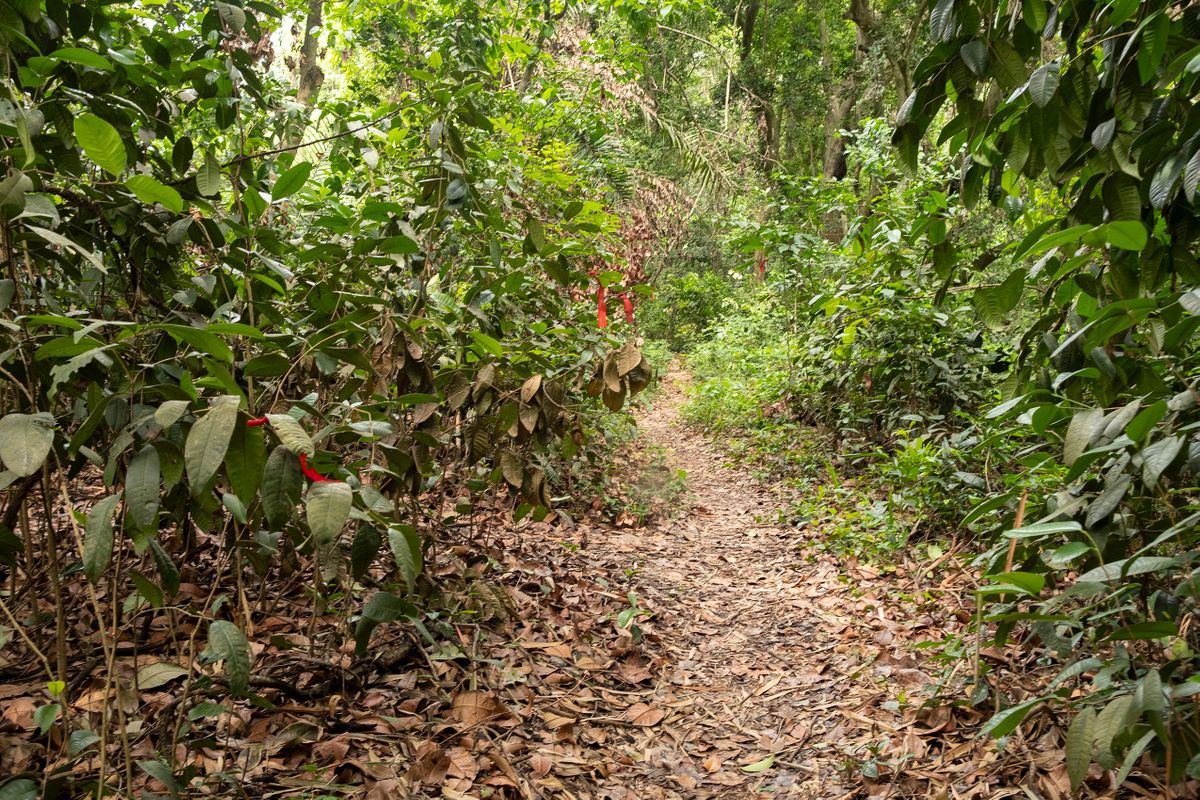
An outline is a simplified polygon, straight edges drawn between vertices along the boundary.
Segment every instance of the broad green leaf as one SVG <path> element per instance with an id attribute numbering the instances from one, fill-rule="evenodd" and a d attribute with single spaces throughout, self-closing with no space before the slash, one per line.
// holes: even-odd
<path id="1" fill-rule="evenodd" d="M 179 591 L 181 579 L 178 568 L 167 552 L 156 539 L 151 539 L 149 545 L 159 575 L 162 589 L 168 596 L 173 596 Z"/>
<path id="2" fill-rule="evenodd" d="M 1177 624 L 1173 622 L 1144 622 L 1123 626 L 1105 637 L 1105 641 L 1152 640 L 1161 639 L 1177 635 L 1179 631 Z"/>
<path id="3" fill-rule="evenodd" d="M 372 631 L 381 623 L 394 621 L 403 617 L 416 618 L 420 615 L 414 605 L 388 592 L 380 591 L 372 595 L 365 605 L 355 630 L 356 652 L 359 656 L 366 652 Z"/>
<path id="4" fill-rule="evenodd" d="M 39 788 L 37 784 L 26 778 L 16 778 L 5 782 L 0 788 L 0 800 L 36 800 L 39 796 Z"/>
<path id="5" fill-rule="evenodd" d="M 232 693 L 242 694 L 247 688 L 251 670 L 252 653 L 249 643 L 241 630 L 233 623 L 223 620 L 216 620 L 210 624 L 208 632 L 208 650 L 215 660 L 224 660 L 225 676 Z"/>
<path id="6" fill-rule="evenodd" d="M 135 689 L 142 691 L 157 688 L 189 674 L 189 670 L 177 664 L 164 661 L 148 663 L 139 668 L 136 677 Z"/>
<path id="7" fill-rule="evenodd" d="M 1100 239 L 1114 247 L 1125 250 L 1140 251 L 1144 249 L 1148 242 L 1148 234 L 1144 225 L 1138 220 L 1117 220 L 1097 227 L 1094 232 Z"/>
<path id="8" fill-rule="evenodd" d="M 277 201 L 293 195 L 302 188 L 307 181 L 313 168 L 309 162 L 302 161 L 295 164 L 279 176 L 272 188 L 272 200 Z"/>
<path id="9" fill-rule="evenodd" d="M 125 147 L 121 137 L 116 128 L 106 121 L 90 113 L 84 113 L 74 117 L 73 128 L 76 139 L 86 155 L 99 166 L 115 177 L 119 177 L 126 167 L 127 159 Z"/>
<path id="10" fill-rule="evenodd" d="M 310 486 L 305 502 L 306 506 L 306 518 L 314 539 L 319 544 L 335 542 L 348 520 L 353 500 L 353 492 L 349 485 L 341 481 L 318 482 Z"/>
<path id="11" fill-rule="evenodd" d="M 146 204 L 159 204 L 171 211 L 178 212 L 183 211 L 183 200 L 179 193 L 174 189 L 161 183 L 150 176 L 144 175 L 135 175 L 125 180 L 126 187 L 136 196 Z"/>
<path id="12" fill-rule="evenodd" d="M 1092 729 L 1096 718 L 1096 711 L 1091 708 L 1085 708 L 1076 715 L 1068 729 L 1065 741 L 1065 757 L 1071 790 L 1076 791 L 1086 776 L 1092 761 L 1093 733 Z"/>
<path id="13" fill-rule="evenodd" d="M 1124 429 L 1125 435 L 1135 442 L 1141 441 L 1149 434 L 1168 411 L 1167 401 L 1160 400 L 1140 411 Z"/>
<path id="14" fill-rule="evenodd" d="M 64 47 L 51 52 L 47 57 L 66 62 L 73 63 L 103 71 L 112 71 L 113 65 L 107 58 L 94 51 L 77 47 Z"/>
<path id="15" fill-rule="evenodd" d="M 158 324 L 156 328 L 165 331 L 178 341 L 182 341 L 198 350 L 226 363 L 232 363 L 234 356 L 233 352 L 229 345 L 217 335 L 202 328 L 173 324 Z"/>
<path id="16" fill-rule="evenodd" d="M 1093 569 L 1079 576 L 1078 581 L 1082 583 L 1093 582 L 1102 582 L 1120 580 L 1124 577 L 1130 577 L 1145 573 L 1175 571 L 1181 567 L 1182 563 L 1178 558 L 1162 556 L 1140 556 L 1135 558 L 1117 560 Z"/>
<path id="17" fill-rule="evenodd" d="M 264 433 L 261 427 L 250 427 L 243 424 L 234 427 L 233 435 L 225 459 L 226 473 L 234 493 L 244 505 L 249 505 L 257 495 L 262 479 L 267 456 Z"/>
<path id="18" fill-rule="evenodd" d="M 108 272 L 102 260 L 97 253 L 54 231 L 42 227 L 25 224 L 26 230 L 31 231 L 52 244 L 75 253 L 86 260 L 99 271 L 103 273 Z"/>
<path id="19" fill-rule="evenodd" d="M 160 454 L 153 444 L 146 444 L 131 459 L 126 473 L 125 494 L 128 515 L 138 529 L 145 531 L 157 530 L 161 479 Z"/>
<path id="20" fill-rule="evenodd" d="M 379 529 L 369 524 L 359 524 L 351 546 L 351 575 L 355 580 L 359 580 L 366 575 L 371 565 L 378 554 L 382 541 Z"/>
<path id="21" fill-rule="evenodd" d="M 309 456 L 313 455 L 315 451 L 315 446 L 310 436 L 300 423 L 295 418 L 288 414 L 268 414 L 267 417 L 271 428 L 283 445 L 298 455 L 302 453 Z"/>
<path id="22" fill-rule="evenodd" d="M 492 337 L 478 331 L 471 331 L 470 334 L 475 341 L 485 352 L 498 358 L 503 356 L 503 347 L 501 343 Z"/>
<path id="23" fill-rule="evenodd" d="M 773 754 L 755 762 L 741 767 L 742 772 L 753 773 L 763 772 L 773 767 L 775 762 L 775 757 Z"/>
<path id="24" fill-rule="evenodd" d="M 286 445 L 282 444 L 273 450 L 268 458 L 262 482 L 261 497 L 266 522 L 272 530 L 281 530 L 290 518 L 295 507 L 300 499 L 303 480 L 296 455 Z"/>
<path id="25" fill-rule="evenodd" d="M 170 427 L 180 420 L 188 411 L 190 407 L 190 401 L 184 400 L 170 400 L 162 403 L 155 413 L 155 421 L 161 428 L 165 429 Z"/>
<path id="26" fill-rule="evenodd" d="M 1070 467 L 1088 448 L 1093 440 L 1102 432 L 1106 415 L 1104 409 L 1098 408 L 1090 408 L 1076 412 L 1072 418 L 1064 439 L 1064 449 L 1063 462 Z"/>
<path id="27" fill-rule="evenodd" d="M 85 530 L 83 550 L 83 563 L 85 575 L 93 583 L 97 583 L 110 565 L 113 551 L 113 514 L 121 498 L 121 494 L 115 494 L 106 497 L 94 504 L 88 514 Z"/>
<path id="28" fill-rule="evenodd" d="M 1046 700 L 1042 697 L 1037 697 L 1002 711 L 992 716 L 980 731 L 985 735 L 990 735 L 996 738 L 1005 736 L 1012 732 L 1035 707 Z"/>
<path id="29" fill-rule="evenodd" d="M 210 197 L 218 195 L 221 189 L 221 167 L 212 151 L 208 150 L 205 154 L 204 162 L 197 172 L 195 179 L 198 192 L 203 196 Z"/>
<path id="30" fill-rule="evenodd" d="M 1045 576 L 1034 573 L 1015 571 L 996 575 L 988 576 L 993 582 L 977 589 L 981 595 L 1016 593 L 1036 597 L 1045 586 Z"/>
<path id="31" fill-rule="evenodd" d="M 1184 435 L 1174 435 L 1157 440 L 1143 449 L 1142 454 L 1143 462 L 1142 479 L 1146 486 L 1155 487 L 1163 473 L 1180 453 L 1186 441 Z"/>
<path id="32" fill-rule="evenodd" d="M 1055 61 L 1038 68 L 1030 77 L 1028 83 L 1029 94 L 1034 104 L 1039 107 L 1047 106 L 1056 93 L 1059 83 L 1059 64 Z"/>
<path id="33" fill-rule="evenodd" d="M 236 33 L 244 29 L 247 19 L 245 11 L 240 7 L 231 3 L 221 0 L 217 0 L 215 6 L 222 22 L 231 32 Z"/>
<path id="34" fill-rule="evenodd" d="M 423 568 L 422 550 L 420 538 L 412 525 L 393 525 L 388 528 L 388 540 L 398 568 L 405 581 L 410 593 L 415 591 L 417 577 Z"/>
<path id="35" fill-rule="evenodd" d="M 1083 530 L 1078 522 L 1068 520 L 1064 521 L 1049 522 L 1032 524 L 1021 528 L 1009 530 L 1005 533 L 1005 537 L 1022 539 L 1031 538 L 1038 538 L 1051 535 L 1066 533 L 1076 533 Z"/>
<path id="36" fill-rule="evenodd" d="M 216 475 L 224 459 L 237 422 L 240 398 L 228 394 L 217 398 L 212 402 L 210 410 L 193 425 L 187 439 L 184 451 L 184 461 L 193 496 L 202 493 Z"/>
<path id="37" fill-rule="evenodd" d="M 0 418 L 0 460 L 6 469 L 21 477 L 27 477 L 39 471 L 50 453 L 54 439 L 54 418 L 49 413 L 41 412 L 35 414 L 12 413 Z"/>

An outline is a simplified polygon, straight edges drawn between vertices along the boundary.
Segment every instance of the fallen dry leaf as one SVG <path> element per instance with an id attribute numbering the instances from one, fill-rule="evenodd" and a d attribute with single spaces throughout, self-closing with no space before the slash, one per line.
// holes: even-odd
<path id="1" fill-rule="evenodd" d="M 637 703 L 629 708 L 626 712 L 626 719 L 633 724 L 642 727 L 648 727 L 656 725 L 664 719 L 665 711 L 645 703 Z"/>

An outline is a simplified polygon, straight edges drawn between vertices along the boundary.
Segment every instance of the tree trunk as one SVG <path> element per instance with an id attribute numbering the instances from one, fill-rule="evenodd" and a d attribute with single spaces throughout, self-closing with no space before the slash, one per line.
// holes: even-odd
<path id="1" fill-rule="evenodd" d="M 313 106 L 317 101 L 325 76 L 319 65 L 319 46 L 318 37 L 322 25 L 324 0 L 308 0 L 308 8 L 305 32 L 298 65 L 299 81 L 297 92 L 297 99 L 302 105 Z"/>

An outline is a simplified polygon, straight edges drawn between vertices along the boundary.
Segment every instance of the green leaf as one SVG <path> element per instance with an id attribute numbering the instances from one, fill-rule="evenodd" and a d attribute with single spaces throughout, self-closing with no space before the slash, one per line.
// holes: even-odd
<path id="1" fill-rule="evenodd" d="M 216 620 L 210 624 L 208 634 L 208 649 L 215 660 L 224 660 L 225 676 L 231 691 L 235 694 L 241 694 L 247 689 L 250 675 L 252 655 L 250 645 L 242 631 L 233 623 L 223 620 Z"/>
<path id="2" fill-rule="evenodd" d="M 1117 220 L 1094 228 L 1094 234 L 1105 242 L 1116 248 L 1134 251 L 1140 251 L 1145 248 L 1148 242 L 1148 232 L 1140 220 Z"/>
<path id="3" fill-rule="evenodd" d="M 1180 453 L 1186 441 L 1184 435 L 1174 435 L 1157 440 L 1143 449 L 1142 454 L 1143 462 L 1142 481 L 1148 487 L 1155 487 L 1163 473 Z"/>
<path id="4" fill-rule="evenodd" d="M 1180 153 L 1174 153 L 1166 159 L 1156 172 L 1151 182 L 1149 193 L 1149 198 L 1152 206 L 1157 209 L 1162 209 L 1170 199 L 1176 182 L 1183 171 L 1186 163 L 1185 157 Z"/>
<path id="5" fill-rule="evenodd" d="M 201 494 L 216 475 L 224 459 L 237 422 L 240 400 L 237 396 L 225 395 L 215 399 L 207 413 L 193 425 L 187 439 L 184 451 L 184 462 L 193 495 Z"/>
<path id="6" fill-rule="evenodd" d="M 973 40 L 963 45 L 960 49 L 960 56 L 974 75 L 981 78 L 985 76 L 988 63 L 988 54 L 986 45 L 981 41 Z"/>
<path id="7" fill-rule="evenodd" d="M 189 674 L 190 670 L 177 664 L 165 661 L 148 663 L 139 668 L 136 675 L 135 688 L 140 691 L 158 688 L 164 685 Z"/>
<path id="8" fill-rule="evenodd" d="M 1168 404 L 1166 400 L 1160 400 L 1140 411 L 1124 429 L 1125 435 L 1134 442 L 1139 442 L 1149 434 L 1168 411 Z"/>
<path id="9" fill-rule="evenodd" d="M 988 576 L 995 582 L 978 588 L 979 594 L 984 595 L 1016 593 L 1036 597 L 1045 586 L 1045 576 L 1040 574 L 1015 571 L 992 576 Z"/>
<path id="10" fill-rule="evenodd" d="M 221 167 L 213 152 L 209 150 L 205 154 L 204 162 L 196 174 L 195 179 L 198 192 L 203 196 L 210 197 L 219 195 L 221 188 Z"/>
<path id="11" fill-rule="evenodd" d="M 150 539 L 150 549 L 155 562 L 156 568 L 159 574 L 162 588 L 167 594 L 172 596 L 179 592 L 181 578 L 177 567 L 170 556 L 156 539 Z"/>
<path id="12" fill-rule="evenodd" d="M 503 346 L 499 341 L 479 331 L 471 331 L 470 334 L 475 341 L 485 352 L 498 358 L 503 356 Z"/>
<path id="13" fill-rule="evenodd" d="M 233 492 L 244 505 L 249 505 L 257 495 L 262 479 L 267 456 L 264 433 L 261 427 L 251 427 L 244 425 L 236 425 L 225 459 L 226 472 Z"/>
<path id="14" fill-rule="evenodd" d="M 1095 568 L 1079 576 L 1078 583 L 1113 581 L 1146 573 L 1174 571 L 1181 567 L 1182 563 L 1178 558 L 1162 556 L 1140 556 L 1132 558 L 1118 560 Z"/>
<path id="15" fill-rule="evenodd" d="M 1039 67 L 1030 77 L 1028 81 L 1028 90 L 1033 103 L 1039 107 L 1047 106 L 1056 93 L 1059 83 L 1059 63 L 1055 61 Z"/>
<path id="16" fill-rule="evenodd" d="M 359 580 L 366 575 L 372 563 L 378 554 L 382 541 L 379 529 L 369 524 L 360 524 L 353 539 L 351 547 L 351 575 L 355 580 Z"/>
<path id="17" fill-rule="evenodd" d="M 296 455 L 286 445 L 282 444 L 273 450 L 268 458 L 261 487 L 261 497 L 264 513 L 268 526 L 274 530 L 281 530 L 290 518 L 294 509 L 300 498 L 303 480 Z"/>
<path id="18" fill-rule="evenodd" d="M 126 167 L 127 157 L 124 144 L 116 128 L 106 121 L 90 113 L 84 113 L 74 117 L 73 128 L 76 139 L 86 155 L 103 169 L 115 177 L 119 177 Z"/>
<path id="19" fill-rule="evenodd" d="M 159 204 L 171 211 L 179 213 L 183 210 L 183 200 L 179 193 L 174 189 L 161 183 L 150 176 L 144 175 L 135 175 L 125 180 L 125 186 L 144 203 L 151 204 Z"/>
<path id="20" fill-rule="evenodd" d="M 1175 622 L 1143 622 L 1124 626 L 1105 637 L 1104 641 L 1147 640 L 1155 640 L 1177 635 L 1179 630 Z"/>
<path id="21" fill-rule="evenodd" d="M 405 581 L 410 593 L 415 591 L 417 577 L 423 568 L 421 542 L 415 528 L 410 525 L 393 525 L 388 528 L 388 540 L 398 568 Z"/>
<path id="22" fill-rule="evenodd" d="M 52 244 L 75 253 L 85 259 L 101 272 L 106 274 L 107 270 L 101 258 L 94 252 L 56 232 L 42 227 L 26 224 L 25 229 L 34 233 Z"/>
<path id="23" fill-rule="evenodd" d="M 754 773 L 763 772 L 773 767 L 775 762 L 775 756 L 772 754 L 760 760 L 748 765 L 742 766 L 741 771 L 749 773 Z"/>
<path id="24" fill-rule="evenodd" d="M 1076 715 L 1068 729 L 1065 741 L 1065 759 L 1072 792 L 1076 791 L 1086 776 L 1092 761 L 1093 727 L 1097 714 L 1093 708 L 1086 708 Z"/>
<path id="25" fill-rule="evenodd" d="M 31 780 L 24 778 L 18 778 L 5 782 L 0 788 L 0 800 L 37 800 L 39 793 L 38 786 Z"/>
<path id="26" fill-rule="evenodd" d="M 1038 523 L 1007 531 L 1004 536 L 1015 539 L 1038 538 L 1056 534 L 1081 532 L 1082 528 L 1079 523 L 1074 521 L 1057 521 L 1055 522 Z"/>
<path id="27" fill-rule="evenodd" d="M 59 717 L 61 710 L 61 706 L 55 703 L 51 703 L 46 705 L 38 707 L 34 712 L 32 720 L 41 736 L 45 736 Z"/>
<path id="28" fill-rule="evenodd" d="M 126 473 L 125 496 L 129 516 L 137 528 L 143 531 L 157 530 L 161 477 L 160 456 L 153 444 L 147 444 L 131 459 Z"/>
<path id="29" fill-rule="evenodd" d="M 341 481 L 318 482 L 310 486 L 306 499 L 306 518 L 315 542 L 322 545 L 335 542 L 349 518 L 353 500 L 353 492 L 349 485 Z"/>
<path id="30" fill-rule="evenodd" d="M 153 327 L 167 332 L 178 341 L 184 342 L 201 352 L 212 356 L 220 361 L 227 363 L 232 363 L 234 359 L 233 351 L 225 341 L 215 334 L 203 329 L 190 326 L 174 324 L 160 324 Z"/>
<path id="31" fill-rule="evenodd" d="M 221 0 L 217 0 L 215 5 L 222 23 L 232 32 L 236 33 L 244 29 L 247 19 L 245 11 L 238 6 Z"/>
<path id="32" fill-rule="evenodd" d="M 365 653 L 373 630 L 381 623 L 394 621 L 403 617 L 416 619 L 420 614 L 412 604 L 386 591 L 378 591 L 365 604 L 355 630 L 356 654 L 361 655 Z"/>
<path id="33" fill-rule="evenodd" d="M 295 418 L 288 414 L 267 414 L 267 418 L 272 429 L 283 445 L 298 455 L 302 453 L 308 456 L 314 455 L 315 446 L 310 436 L 300 423 Z"/>
<path id="34" fill-rule="evenodd" d="M 247 361 L 243 370 L 243 374 L 249 377 L 280 377 L 293 368 L 293 362 L 285 356 L 279 353 L 264 353 Z"/>
<path id="35" fill-rule="evenodd" d="M 50 453 L 54 439 L 54 418 L 45 411 L 35 414 L 13 413 L 0 418 L 0 460 L 6 469 L 21 477 L 28 477 L 40 470 Z"/>
<path id="36" fill-rule="evenodd" d="M 47 57 L 66 62 L 73 63 L 103 71 L 112 71 L 113 67 L 112 63 L 106 58 L 94 51 L 83 48 L 73 47 L 66 47 L 51 52 Z"/>
<path id="37" fill-rule="evenodd" d="M 1076 413 L 1072 418 L 1064 439 L 1064 450 L 1063 461 L 1065 465 L 1070 466 L 1087 450 L 1090 445 L 1103 429 L 1106 414 L 1103 408 L 1089 408 Z"/>
<path id="38" fill-rule="evenodd" d="M 113 514 L 121 498 L 119 493 L 104 498 L 93 505 L 88 515 L 85 530 L 83 550 L 83 564 L 85 574 L 90 582 L 97 583 L 110 565 L 113 551 Z"/>
<path id="39" fill-rule="evenodd" d="M 272 200 L 277 201 L 293 195 L 302 188 L 307 181 L 313 168 L 310 162 L 301 161 L 295 164 L 279 176 L 272 188 Z"/>
<path id="40" fill-rule="evenodd" d="M 982 728 L 982 733 L 997 738 L 1005 736 L 1012 732 L 1036 706 L 1044 702 L 1045 698 L 1038 697 L 1002 711 L 992 716 Z"/>

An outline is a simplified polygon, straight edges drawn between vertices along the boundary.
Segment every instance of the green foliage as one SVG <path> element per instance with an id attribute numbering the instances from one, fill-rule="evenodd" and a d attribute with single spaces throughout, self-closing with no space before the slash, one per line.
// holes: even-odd
<path id="1" fill-rule="evenodd" d="M 0 365 L 8 386 L 0 395 L 0 487 L 8 491 L 0 560 L 22 564 L 21 593 L 38 597 L 51 565 L 42 562 L 44 527 L 21 522 L 33 496 L 77 510 L 79 550 L 60 537 L 63 579 L 95 582 L 99 597 L 148 616 L 175 613 L 182 574 L 196 560 L 198 538 L 221 549 L 212 563 L 251 563 L 263 580 L 308 558 L 320 566 L 320 593 L 340 597 L 351 615 L 362 605 L 364 583 L 384 586 L 363 607 L 353 635 L 361 653 L 378 623 L 418 616 L 425 547 L 443 522 L 415 501 L 450 478 L 472 493 L 496 491 L 517 507 L 550 513 L 546 461 L 649 384 L 653 368 L 624 333 L 596 328 L 589 272 L 599 265 L 622 281 L 616 209 L 630 171 L 620 148 L 599 146 L 611 125 L 593 82 L 542 81 L 554 61 L 543 48 L 554 27 L 538 8 L 514 7 L 492 16 L 472 3 L 353 3 L 356 13 L 330 8 L 329 42 L 387 40 L 389 50 L 359 51 L 347 69 L 353 86 L 298 104 L 284 72 L 269 65 L 282 13 L 264 3 L 167 4 L 149 12 L 139 3 L 72 4 L 26 0 L 0 9 L 6 99 L 0 101 L 0 235 L 6 272 L 0 284 Z M 231 693 L 250 691 L 249 603 L 208 625 L 208 659 L 222 661 Z M 600 376 L 596 400 L 584 390 L 591 375 Z"/>
<path id="2" fill-rule="evenodd" d="M 1194 394 L 1196 243 L 1200 231 L 1194 206 L 1200 126 L 1194 111 L 1200 29 L 1197 9 L 1163 2 L 1049 5 L 1037 1 L 999 8 L 989 2 L 939 2 L 930 20 L 931 51 L 917 68 L 915 89 L 900 111 L 894 142 L 911 169 L 916 166 L 920 139 L 949 99 L 954 104 L 938 139 L 964 158 L 960 191 L 968 208 L 986 195 L 1018 214 L 1039 180 L 1051 182 L 1061 202 L 1028 214 L 1029 234 L 1001 251 L 1012 272 L 998 288 L 976 290 L 976 305 L 986 318 L 997 319 L 1031 293 L 1014 369 L 997 415 L 1009 431 L 1032 434 L 1043 442 L 1037 457 L 1061 463 L 1058 486 L 1035 495 L 1034 520 L 1058 526 L 1015 534 L 1017 569 L 1040 576 L 1048 591 L 1027 601 L 992 604 L 996 641 L 1004 641 L 1020 619 L 1048 620 L 1029 624 L 1048 652 L 1097 674 L 1076 704 L 1087 708 L 1072 725 L 1068 757 L 1075 787 L 1092 759 L 1124 776 L 1143 752 L 1169 756 L 1172 783 L 1193 770 L 1200 747 L 1192 736 L 1172 732 L 1194 728 L 1196 711 L 1188 696 L 1196 663 L 1182 635 L 1196 603 L 1190 580 L 1193 567 L 1196 403 Z M 996 527 L 1008 526 L 1020 484 L 985 506 Z M 989 574 L 1003 570 L 1008 541 L 1002 540 L 979 562 Z"/>

